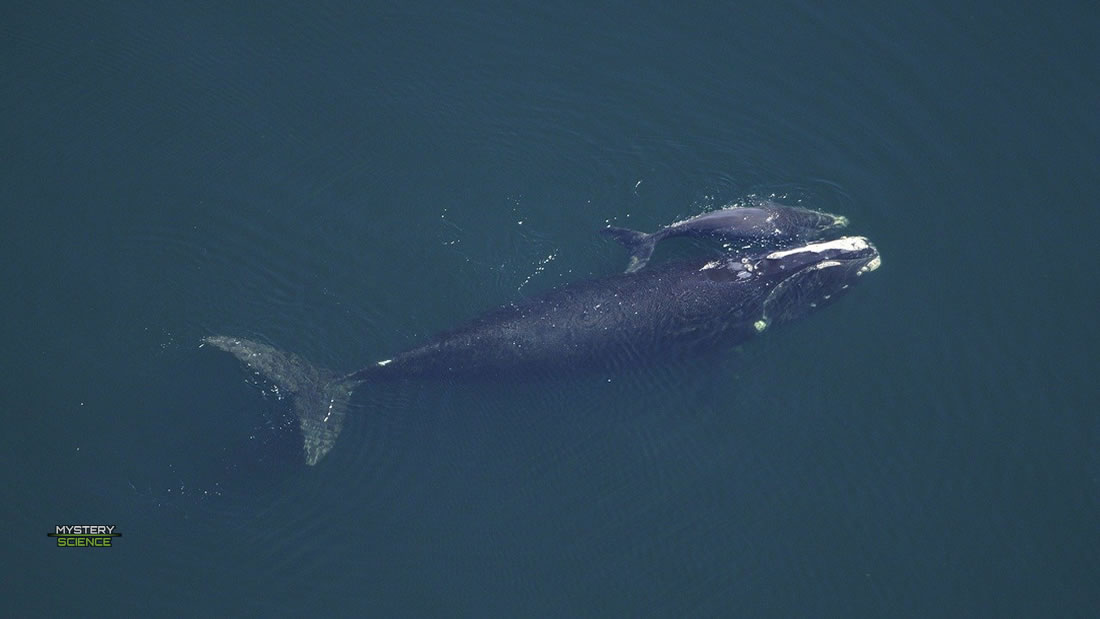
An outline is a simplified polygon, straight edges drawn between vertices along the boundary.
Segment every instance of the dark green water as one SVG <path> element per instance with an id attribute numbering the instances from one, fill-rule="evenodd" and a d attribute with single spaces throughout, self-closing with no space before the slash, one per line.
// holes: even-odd
<path id="1" fill-rule="evenodd" d="M 1097 417 L 1097 217 L 1100 78 L 1097 10 L 1088 4 L 853 3 L 829 9 L 813 3 L 644 7 L 632 3 L 539 7 L 277 3 L 248 8 L 69 2 L 0 9 L 0 189 L 4 206 L 2 442 L 8 551 L 0 590 L 11 615 L 88 614 L 474 616 L 1092 616 L 1100 605 L 1100 422 Z M 594 233 L 609 222 L 647 230 L 758 194 L 846 215 L 882 252 L 884 265 L 837 305 L 712 361 L 673 361 L 630 375 L 530 384 L 414 384 L 362 390 L 338 447 L 318 468 L 304 469 L 284 431 L 286 404 L 265 396 L 229 356 L 198 347 L 202 336 L 223 332 L 267 340 L 328 367 L 349 370 L 391 355 L 480 312 L 573 280 L 618 272 L 626 253 Z M 58 549 L 46 534 L 59 524 L 102 524 L 124 532 L 111 550 Z M 655 261 L 705 249 L 669 240 Z"/>

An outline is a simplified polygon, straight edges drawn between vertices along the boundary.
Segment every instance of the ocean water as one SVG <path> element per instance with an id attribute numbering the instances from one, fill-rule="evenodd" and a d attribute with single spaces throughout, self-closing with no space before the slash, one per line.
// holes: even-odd
<path id="1" fill-rule="evenodd" d="M 692 5 L 276 3 L 264 5 L 46 2 L 0 8 L 0 137 L 3 143 L 3 383 L 4 521 L 10 529 L 1 591 L 9 614 L 492 616 L 1093 616 L 1100 604 L 1100 421 L 1097 416 L 1097 217 L 1100 78 L 1097 10 L 1087 3 L 769 3 Z M 668 359 L 632 373 L 532 383 L 414 383 L 361 389 L 337 447 L 317 468 L 302 466 L 287 407 L 225 355 L 198 344 L 212 333 L 253 337 L 344 372 L 384 359 L 478 313 L 571 282 L 624 269 L 626 252 L 596 233 L 608 223 L 647 230 L 756 196 L 843 214 L 881 249 L 884 265 L 834 306 L 711 360 Z M 112 524 L 123 534 L 110 549 L 60 548 L 45 534 L 62 524 Z M 706 244 L 674 239 L 659 247 L 655 262 L 710 251 Z"/>

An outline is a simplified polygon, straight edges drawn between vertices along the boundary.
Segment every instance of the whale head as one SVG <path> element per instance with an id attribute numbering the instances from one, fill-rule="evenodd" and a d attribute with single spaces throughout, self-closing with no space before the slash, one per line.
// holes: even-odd
<path id="1" fill-rule="evenodd" d="M 755 269 L 768 283 L 768 293 L 763 303 L 761 319 L 755 324 L 758 330 L 800 317 L 830 303 L 843 294 L 860 278 L 881 266 L 881 258 L 877 249 L 864 237 L 853 236 L 802 245 L 769 253 L 756 262 Z"/>
<path id="2" fill-rule="evenodd" d="M 795 206 L 789 206 L 767 200 L 758 203 L 747 209 L 759 212 L 765 217 L 765 221 L 757 226 L 761 235 L 774 238 L 809 241 L 847 226 L 849 222 L 846 217 Z"/>

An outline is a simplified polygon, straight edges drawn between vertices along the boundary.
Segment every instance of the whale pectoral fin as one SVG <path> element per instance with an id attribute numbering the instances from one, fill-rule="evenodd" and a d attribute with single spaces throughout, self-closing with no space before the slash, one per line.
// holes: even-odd
<path id="1" fill-rule="evenodd" d="M 646 265 L 653 253 L 656 245 L 657 239 L 652 235 L 630 229 L 614 227 L 608 227 L 601 230 L 601 233 L 614 239 L 626 247 L 630 253 L 628 266 L 625 272 L 629 273 L 637 271 Z"/>
<path id="2" fill-rule="evenodd" d="M 269 345 L 245 339 L 221 336 L 204 337 L 204 342 L 234 355 L 247 367 L 274 386 L 281 392 L 293 398 L 293 406 L 303 435 L 305 463 L 314 466 L 330 451 L 342 429 L 352 391 L 361 381 L 345 377 L 338 378 L 291 353 L 283 352 Z"/>

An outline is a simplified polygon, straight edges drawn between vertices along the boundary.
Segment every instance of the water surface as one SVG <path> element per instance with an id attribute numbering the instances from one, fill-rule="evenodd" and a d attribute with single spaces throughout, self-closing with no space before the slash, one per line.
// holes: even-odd
<path id="1" fill-rule="evenodd" d="M 278 3 L 256 8 L 59 2 L 5 9 L 0 20 L 0 133 L 7 155 L 0 176 L 7 216 L 3 262 L 5 515 L 15 541 L 2 581 L 14 614 L 275 614 L 404 615 L 1085 616 L 1100 604 L 1100 425 L 1095 414 L 1097 123 L 1097 18 L 1085 3 L 1023 7 L 915 3 L 823 9 L 801 2 L 737 6 L 366 6 L 356 3 Z M 574 280 L 619 272 L 626 252 L 595 232 L 609 223 L 648 230 L 753 196 L 770 197 L 844 215 L 883 252 L 884 266 L 836 306 L 713 360 L 671 359 L 638 373 L 541 384 L 414 384 L 362 390 L 338 447 L 314 470 L 295 465 L 284 403 L 266 396 L 229 357 L 198 346 L 202 336 L 224 332 L 268 341 L 331 368 L 349 370 L 389 356 L 482 311 Z M 125 533 L 112 550 L 56 549 L 45 535 L 57 524 L 103 522 Z M 708 250 L 688 240 L 663 242 L 654 262 Z"/>

